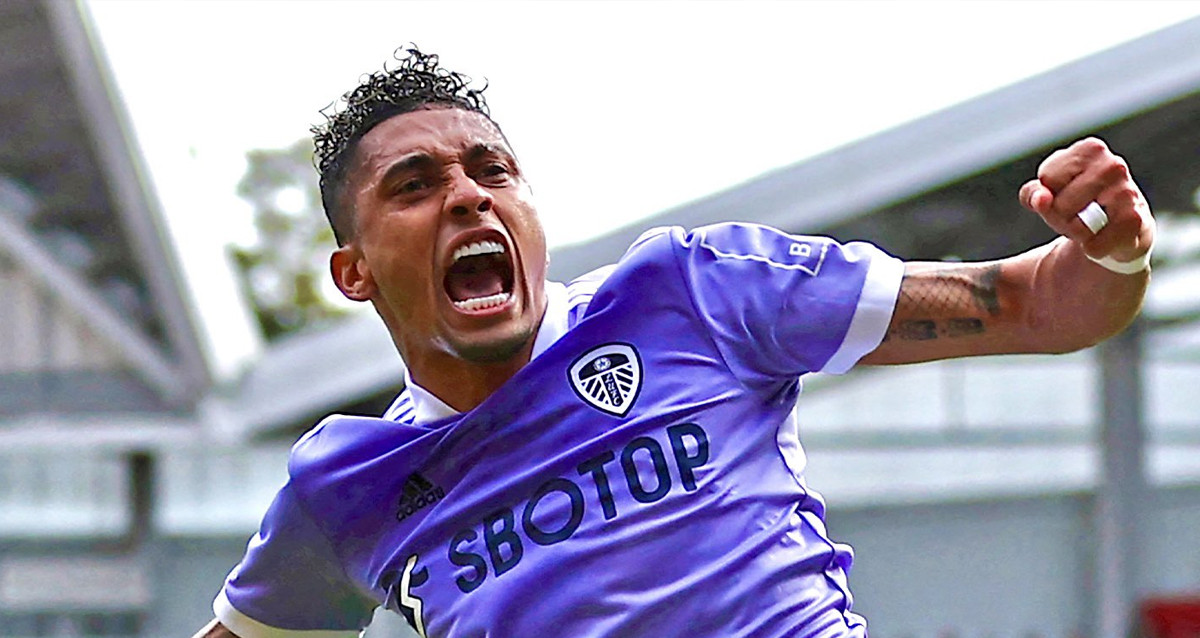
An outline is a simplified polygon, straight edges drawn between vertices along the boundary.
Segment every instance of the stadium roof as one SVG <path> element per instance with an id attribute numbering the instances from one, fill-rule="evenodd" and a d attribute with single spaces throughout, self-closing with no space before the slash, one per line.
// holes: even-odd
<path id="1" fill-rule="evenodd" d="M 0 258 L 34 283 L 54 312 L 65 312 L 85 325 L 85 334 L 105 343 L 135 384 L 147 389 L 137 409 L 178 411 L 194 404 L 208 387 L 210 379 L 170 242 L 166 239 L 157 205 L 146 182 L 140 158 L 101 52 L 95 47 L 89 24 L 75 3 L 9 0 L 0 4 L 0 167 Z M 87 388 L 66 388 L 52 411 L 90 410 L 104 400 L 84 400 Z"/>

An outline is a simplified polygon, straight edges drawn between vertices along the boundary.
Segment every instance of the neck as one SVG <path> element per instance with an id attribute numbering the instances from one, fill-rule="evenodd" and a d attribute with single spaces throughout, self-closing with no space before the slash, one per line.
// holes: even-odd
<path id="1" fill-rule="evenodd" d="M 489 363 L 472 362 L 444 352 L 434 352 L 422 357 L 413 357 L 412 361 L 406 360 L 412 380 L 457 411 L 466 412 L 476 407 L 497 390 L 530 361 L 534 339 L 530 339 L 528 343 L 511 358 L 503 362 Z"/>

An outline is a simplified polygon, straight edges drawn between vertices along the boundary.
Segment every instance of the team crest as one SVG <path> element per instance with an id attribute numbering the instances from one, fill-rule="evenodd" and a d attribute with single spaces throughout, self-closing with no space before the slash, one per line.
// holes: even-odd
<path id="1" fill-rule="evenodd" d="M 637 352 L 631 345 L 620 343 L 610 343 L 595 348 L 582 355 L 573 363 L 568 372 L 570 383 L 576 394 L 588 404 L 606 413 L 620 417 L 625 416 L 638 396 L 642 381 L 641 361 Z"/>

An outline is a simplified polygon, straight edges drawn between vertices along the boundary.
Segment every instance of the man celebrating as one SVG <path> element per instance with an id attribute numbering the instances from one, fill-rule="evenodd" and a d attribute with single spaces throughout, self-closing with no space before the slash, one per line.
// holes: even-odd
<path id="1" fill-rule="evenodd" d="M 198 637 L 355 637 L 378 605 L 402 614 L 422 636 L 561 636 L 866 636 L 865 620 L 853 613 L 846 576 L 853 554 L 826 535 L 823 501 L 803 481 L 803 459 L 791 413 L 805 372 L 845 372 L 856 363 L 893 364 L 993 353 L 1070 352 L 1120 332 L 1137 314 L 1147 285 L 1155 222 L 1125 163 L 1098 140 L 1086 139 L 1051 155 L 1019 193 L 1021 203 L 1063 236 L 1052 243 L 1000 261 L 969 264 L 904 263 L 867 244 L 791 235 L 765 227 L 740 224 L 650 230 L 618 262 L 565 285 L 545 281 L 546 241 L 520 165 L 482 98 L 460 75 L 439 68 L 437 58 L 411 49 L 395 69 L 370 75 L 315 134 L 323 203 L 340 245 L 331 257 L 332 276 L 347 298 L 373 304 L 407 365 L 406 388 L 382 419 L 333 415 L 309 432 L 293 449 L 286 483 L 214 603 L 217 618 Z"/>

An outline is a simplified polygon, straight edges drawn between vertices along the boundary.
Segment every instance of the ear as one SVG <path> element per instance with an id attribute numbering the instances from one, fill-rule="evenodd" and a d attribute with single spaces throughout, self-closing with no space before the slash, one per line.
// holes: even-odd
<path id="1" fill-rule="evenodd" d="M 330 262 L 331 274 L 335 284 L 345 297 L 354 301 L 367 301 L 371 299 L 375 291 L 375 284 L 370 269 L 363 260 L 361 251 L 352 243 L 340 247 L 331 254 Z"/>

